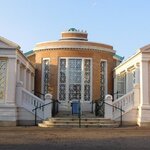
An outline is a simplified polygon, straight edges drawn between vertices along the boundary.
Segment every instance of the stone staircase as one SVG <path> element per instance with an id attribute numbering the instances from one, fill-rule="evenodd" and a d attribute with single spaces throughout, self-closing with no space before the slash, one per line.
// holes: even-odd
<path id="1" fill-rule="evenodd" d="M 38 126 L 41 127 L 57 127 L 78 128 L 79 126 L 79 118 L 71 117 L 69 118 L 52 118 L 48 120 L 44 121 L 42 122 L 44 123 L 39 123 Z M 84 128 L 92 127 L 95 128 L 101 127 L 110 128 L 114 128 L 119 127 L 119 124 L 109 119 L 99 118 L 81 118 L 81 126 L 79 127 Z"/>
<path id="2" fill-rule="evenodd" d="M 69 112 L 64 112 L 64 111 L 60 113 L 58 113 L 58 115 L 54 118 L 52 118 L 48 120 L 44 121 L 43 122 L 38 124 L 39 127 L 57 127 L 78 128 L 79 126 L 79 120 L 78 115 L 73 115 Z M 93 128 L 104 127 L 112 128 L 119 127 L 119 124 L 109 119 L 102 118 L 96 117 L 95 116 L 93 113 L 85 112 L 86 113 L 82 113 L 80 123 L 82 128 L 93 127 Z"/>

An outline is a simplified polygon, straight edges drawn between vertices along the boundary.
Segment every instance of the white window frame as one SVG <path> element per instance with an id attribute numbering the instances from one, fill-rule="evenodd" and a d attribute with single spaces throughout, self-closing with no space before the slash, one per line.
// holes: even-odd
<path id="1" fill-rule="evenodd" d="M 126 77 L 126 73 L 125 72 L 120 74 L 119 74 L 116 76 L 117 80 L 116 79 L 117 85 L 117 91 L 115 91 L 119 93 L 114 93 L 117 95 L 119 96 L 115 96 L 119 98 L 120 97 L 126 94 L 126 83 L 127 85 L 126 81 L 127 81 Z M 121 93 L 121 90 L 118 86 L 120 83 L 120 85 L 123 84 L 123 89 Z"/>
<path id="2" fill-rule="evenodd" d="M 41 79 L 42 77 L 41 88 L 41 93 L 44 94 L 44 77 L 43 79 L 44 75 L 44 66 L 43 61 L 45 60 L 49 60 L 49 69 L 50 71 L 50 58 L 42 58 L 42 75 Z M 49 71 L 49 76 L 50 76 L 50 72 Z"/>
<path id="3" fill-rule="evenodd" d="M 93 63 L 92 58 L 86 57 L 59 57 L 58 66 L 58 77 L 57 82 L 58 80 L 57 93 L 57 98 L 59 101 L 59 89 L 60 79 L 59 81 L 60 77 L 60 60 L 62 59 L 66 59 L 66 99 L 65 101 L 61 101 L 61 103 L 68 103 L 69 98 L 68 97 L 69 93 L 68 89 L 69 89 L 68 85 L 69 86 L 68 80 L 69 76 L 67 75 L 69 75 L 68 62 L 69 59 L 81 59 L 82 61 L 82 66 L 81 79 L 82 77 L 81 81 L 81 85 L 84 85 L 84 60 L 89 59 L 91 63 L 90 66 L 90 77 L 91 75 L 90 82 L 90 88 L 91 86 L 90 91 L 90 101 L 84 101 L 84 86 L 81 86 L 81 102 L 84 103 L 82 102 L 86 103 L 90 103 L 92 100 L 92 88 L 93 90 L 92 83 L 93 79 L 92 72 L 93 72 L 92 67 Z"/>
<path id="4" fill-rule="evenodd" d="M 105 62 L 106 64 L 105 68 L 106 66 L 105 71 L 105 78 L 106 76 L 105 85 L 105 95 L 109 94 L 108 93 L 108 67 L 107 60 L 105 59 L 101 59 L 100 62 L 101 65 L 101 62 Z M 101 69 L 101 68 L 100 67 L 100 69 Z"/>

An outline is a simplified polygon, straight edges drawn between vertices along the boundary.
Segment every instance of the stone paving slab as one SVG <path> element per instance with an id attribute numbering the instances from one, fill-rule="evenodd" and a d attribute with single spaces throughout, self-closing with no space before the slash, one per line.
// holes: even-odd
<path id="1" fill-rule="evenodd" d="M 150 150 L 150 128 L 129 127 L 123 128 L 88 128 L 49 128 L 29 127 L 0 127 L 0 150 L 81 150 L 79 149 L 86 150 L 135 150 Z"/>

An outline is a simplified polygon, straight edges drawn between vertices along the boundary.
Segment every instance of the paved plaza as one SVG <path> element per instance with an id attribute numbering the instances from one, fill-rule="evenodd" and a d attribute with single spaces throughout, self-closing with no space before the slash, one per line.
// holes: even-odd
<path id="1" fill-rule="evenodd" d="M 101 128 L 80 128 L 82 129 L 76 128 L 49 128 L 29 127 L 1 127 L 0 130 L 0 150 L 71 150 L 81 150 L 79 149 L 86 150 L 140 150 L 149 150 L 150 148 L 150 128 L 140 128 L 136 127 L 120 128 L 107 129 Z"/>

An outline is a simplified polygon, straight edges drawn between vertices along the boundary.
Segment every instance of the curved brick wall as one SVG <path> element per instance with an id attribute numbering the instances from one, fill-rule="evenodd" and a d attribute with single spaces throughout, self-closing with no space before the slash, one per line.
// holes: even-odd
<path id="1" fill-rule="evenodd" d="M 59 58 L 62 57 L 87 57 L 92 58 L 92 64 L 93 74 L 92 72 L 93 80 L 93 89 L 92 93 L 93 95 L 93 99 L 96 99 L 100 97 L 100 63 L 101 59 L 103 59 L 107 60 L 108 68 L 108 91 L 109 94 L 112 94 L 112 90 L 113 88 L 112 83 L 113 77 L 113 73 L 112 71 L 115 66 L 115 63 L 113 57 L 114 54 L 109 52 L 98 51 L 92 50 L 75 50 L 77 49 L 71 50 L 67 49 L 69 50 L 59 49 L 61 50 L 48 50 L 36 51 L 34 57 L 35 55 L 35 59 L 36 73 L 36 79 L 35 83 L 36 87 L 34 88 L 38 91 L 41 91 L 41 82 L 42 64 L 42 59 L 45 58 L 50 58 L 50 73 L 51 71 L 50 78 L 50 88 L 52 95 L 53 93 L 54 98 L 57 98 L 57 92 L 58 74 L 58 70 Z M 33 57 L 32 60 L 33 62 Z M 30 60 L 30 57 L 29 58 Z"/>
<path id="2" fill-rule="evenodd" d="M 93 68 L 92 77 L 93 77 L 92 82 L 92 87 L 93 85 L 92 91 L 92 95 L 93 95 L 92 99 L 98 99 L 100 96 L 100 61 L 102 60 L 106 60 L 108 69 L 107 72 L 108 77 L 107 81 L 108 85 L 108 93 L 112 95 L 113 89 L 113 82 L 112 84 L 113 78 L 113 70 L 115 66 L 115 60 L 112 58 L 115 53 L 112 46 L 110 45 L 105 44 L 86 41 L 88 34 L 85 32 L 78 32 L 78 30 L 72 29 L 76 31 L 74 31 L 62 32 L 62 38 L 61 40 L 44 42 L 36 44 L 35 48 L 34 49 L 34 54 L 35 55 L 27 57 L 35 64 L 36 70 L 36 75 L 35 87 L 36 91 L 41 92 L 41 87 L 42 63 L 42 59 L 45 58 L 50 58 L 50 90 L 53 95 L 54 98 L 57 98 L 57 94 L 58 88 L 57 90 L 58 80 L 58 72 L 59 58 L 62 57 L 79 57 L 92 58 L 92 70 Z M 69 38 L 66 40 L 67 39 L 64 40 L 63 38 Z M 73 41 L 73 38 L 77 38 L 75 39 Z"/>

